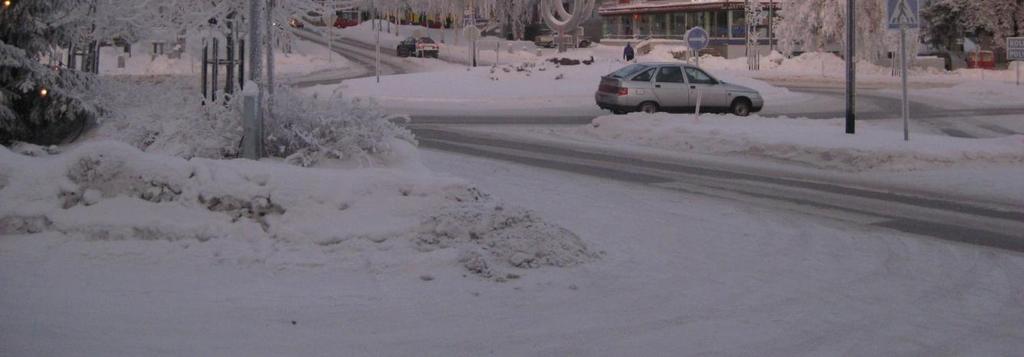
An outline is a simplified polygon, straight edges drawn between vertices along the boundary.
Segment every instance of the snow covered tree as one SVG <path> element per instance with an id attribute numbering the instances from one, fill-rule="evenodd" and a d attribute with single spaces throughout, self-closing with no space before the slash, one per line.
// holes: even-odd
<path id="1" fill-rule="evenodd" d="M 928 25 L 925 29 L 925 38 L 931 45 L 941 48 L 952 49 L 956 40 L 963 38 L 966 34 L 971 33 L 987 47 L 998 48 L 1005 47 L 1005 38 L 1024 34 L 1024 4 L 1017 0 L 936 0 L 922 10 L 922 16 Z"/>
<path id="2" fill-rule="evenodd" d="M 57 46 L 77 40 L 76 33 L 87 19 L 88 5 L 86 0 L 13 0 L 0 11 L 0 143 L 8 144 L 14 140 L 46 145 L 58 143 L 82 129 L 87 122 L 96 116 L 97 108 L 85 99 L 83 94 L 92 81 L 89 75 L 47 64 L 43 61 L 55 63 Z"/>
<path id="3" fill-rule="evenodd" d="M 782 50 L 790 52 L 796 50 L 811 51 L 822 50 L 830 44 L 844 45 L 846 29 L 846 0 L 806 0 L 783 2 L 776 28 L 776 34 Z M 877 61 L 898 48 L 899 36 L 886 30 L 886 0 L 857 0 L 857 29 L 856 58 L 862 60 Z M 911 46 L 910 53 L 915 53 L 917 41 L 907 41 Z M 917 30 L 910 30 L 907 38 L 916 38 Z"/>

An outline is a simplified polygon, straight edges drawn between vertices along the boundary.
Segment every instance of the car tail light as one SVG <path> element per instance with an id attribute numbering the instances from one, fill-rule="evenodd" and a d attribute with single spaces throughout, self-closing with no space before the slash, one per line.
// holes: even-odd
<path id="1" fill-rule="evenodd" d="M 620 96 L 627 96 L 628 94 L 628 88 L 619 88 L 617 92 L 617 95 Z"/>

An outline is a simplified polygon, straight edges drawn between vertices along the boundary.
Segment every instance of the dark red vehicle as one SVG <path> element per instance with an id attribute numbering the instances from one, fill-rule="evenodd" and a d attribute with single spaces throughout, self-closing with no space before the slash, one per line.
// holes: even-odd
<path id="1" fill-rule="evenodd" d="M 333 25 L 337 28 L 344 28 L 356 26 L 360 23 L 360 15 L 358 11 L 350 11 L 346 10 L 344 11 L 338 11 L 336 20 Z"/>
<path id="2" fill-rule="evenodd" d="M 968 52 L 966 61 L 968 68 L 995 69 L 995 54 L 991 51 L 978 51 L 976 52 Z"/>

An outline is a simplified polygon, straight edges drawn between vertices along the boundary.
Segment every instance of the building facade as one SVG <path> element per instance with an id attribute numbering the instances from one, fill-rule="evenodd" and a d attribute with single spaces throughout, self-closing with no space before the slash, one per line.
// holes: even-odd
<path id="1" fill-rule="evenodd" d="M 598 8 L 598 13 L 603 23 L 603 37 L 605 42 L 630 41 L 637 41 L 650 39 L 683 40 L 684 34 L 690 29 L 698 26 L 704 28 L 711 37 L 711 46 L 718 48 L 728 57 L 731 52 L 730 47 L 745 46 L 748 28 L 745 9 L 746 1 L 742 0 L 607 0 Z M 760 3 L 767 15 L 765 20 L 757 27 L 762 44 L 772 44 L 774 37 L 772 31 L 782 0 L 752 0 Z"/>

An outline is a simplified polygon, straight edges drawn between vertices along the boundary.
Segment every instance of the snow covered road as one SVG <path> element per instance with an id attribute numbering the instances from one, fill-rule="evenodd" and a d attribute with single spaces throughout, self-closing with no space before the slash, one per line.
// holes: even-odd
<path id="1" fill-rule="evenodd" d="M 800 212 L 814 216 L 838 217 L 855 224 L 880 227 L 952 241 L 989 246 L 1024 252 L 1024 223 L 1021 219 L 1024 209 L 1016 194 L 983 195 L 961 188 L 954 193 L 919 186 L 912 173 L 901 175 L 911 178 L 902 183 L 854 176 L 747 162 L 720 157 L 679 156 L 671 157 L 610 147 L 446 127 L 432 126 L 416 126 L 413 131 L 424 147 L 594 176 L 729 199 L 752 205 L 762 205 Z"/>

